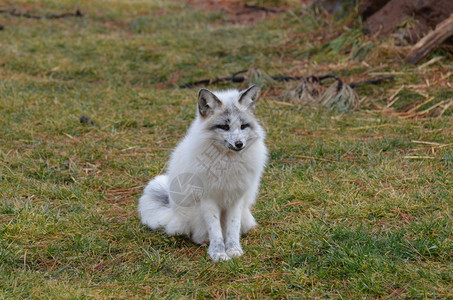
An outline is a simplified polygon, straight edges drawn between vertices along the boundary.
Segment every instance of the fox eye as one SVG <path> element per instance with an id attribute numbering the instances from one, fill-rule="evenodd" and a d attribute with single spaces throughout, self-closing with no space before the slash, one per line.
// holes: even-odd
<path id="1" fill-rule="evenodd" d="M 242 124 L 241 126 L 241 130 L 245 130 L 243 129 L 250 127 L 250 124 L 246 123 L 248 124 Z"/>
<path id="2" fill-rule="evenodd" d="M 229 125 L 225 124 L 223 125 L 217 125 L 216 128 L 223 129 L 221 130 L 228 131 L 230 129 Z"/>

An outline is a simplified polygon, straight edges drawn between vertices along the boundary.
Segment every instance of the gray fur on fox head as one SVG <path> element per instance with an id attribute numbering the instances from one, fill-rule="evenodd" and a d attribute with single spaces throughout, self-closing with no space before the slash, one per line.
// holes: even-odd
<path id="1" fill-rule="evenodd" d="M 230 150 L 238 152 L 247 148 L 254 140 L 262 135 L 262 130 L 254 116 L 254 109 L 259 96 L 259 87 L 254 85 L 243 91 L 230 90 L 219 92 L 212 92 L 206 89 L 201 89 L 198 94 L 198 113 L 206 132 L 207 138 L 213 141 L 214 145 L 223 146 Z"/>

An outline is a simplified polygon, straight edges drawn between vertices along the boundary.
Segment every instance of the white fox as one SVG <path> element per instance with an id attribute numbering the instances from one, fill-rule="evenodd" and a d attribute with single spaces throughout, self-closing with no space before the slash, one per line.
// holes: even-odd
<path id="1" fill-rule="evenodd" d="M 172 153 L 166 174 L 158 176 L 149 182 L 139 200 L 138 210 L 142 223 L 153 229 L 163 228 L 169 235 L 182 234 L 188 235 L 197 244 L 209 241 L 208 253 L 213 261 L 225 260 L 242 255 L 243 251 L 240 242 L 240 235 L 246 233 L 257 224 L 249 209 L 254 203 L 268 154 L 264 143 L 265 132 L 254 116 L 254 110 L 259 94 L 259 87 L 252 86 L 242 91 L 235 90 L 217 91 L 212 92 L 206 89 L 201 89 L 198 94 L 198 105 L 197 116 L 184 138 Z"/>

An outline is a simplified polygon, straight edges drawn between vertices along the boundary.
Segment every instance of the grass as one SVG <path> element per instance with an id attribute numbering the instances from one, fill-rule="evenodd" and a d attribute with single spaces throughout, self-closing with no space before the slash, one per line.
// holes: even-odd
<path id="1" fill-rule="evenodd" d="M 84 17 L 55 20 L 36 20 L 0 15 L 0 23 L 6 27 L 0 34 L 0 247 L 0 298 L 205 298 L 451 298 L 453 287 L 452 194 L 453 190 L 452 109 L 437 118 L 400 118 L 395 114 L 433 97 L 435 103 L 452 98 L 448 74 L 452 69 L 452 56 L 440 48 L 427 59 L 442 57 L 424 68 L 406 65 L 403 60 L 407 46 L 395 46 L 391 37 L 381 40 L 361 35 L 356 17 L 324 20 L 311 10 L 295 7 L 287 12 L 249 26 L 231 24 L 222 13 L 199 11 L 177 2 L 161 1 L 66 1 L 4 1 L 2 6 L 42 14 L 81 10 Z M 359 87 L 358 91 L 363 100 L 360 110 L 344 114 L 272 101 L 273 90 L 266 91 L 256 113 L 267 130 L 270 158 L 254 213 L 260 225 L 242 240 L 245 254 L 238 259 L 217 264 L 211 263 L 204 246 L 197 246 L 184 237 L 171 237 L 142 227 L 136 213 L 137 200 L 147 180 L 164 171 L 170 151 L 184 134 L 194 115 L 197 89 L 177 89 L 182 83 L 229 74 L 249 67 L 257 67 L 271 74 L 311 75 L 334 72 L 350 81 L 372 77 L 371 73 L 399 72 L 395 81 L 376 86 Z M 376 110 L 374 104 L 386 106 L 392 96 L 399 96 L 391 110 Z M 90 116 L 95 125 L 79 124 L 81 115 Z M 212 88 L 233 87 L 232 83 Z"/>

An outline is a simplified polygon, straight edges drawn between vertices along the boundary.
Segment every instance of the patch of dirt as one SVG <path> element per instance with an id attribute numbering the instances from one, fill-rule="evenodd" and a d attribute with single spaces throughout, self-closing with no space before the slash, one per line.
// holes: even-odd
<path id="1" fill-rule="evenodd" d="M 268 7 L 243 3 L 246 1 L 240 0 L 174 0 L 176 1 L 185 3 L 197 9 L 208 11 L 217 11 L 225 14 L 227 18 L 227 23 L 249 25 L 273 16 L 285 11 L 289 8 L 288 6 Z M 314 1 L 311 0 L 301 0 L 300 5 L 308 4 Z"/>

